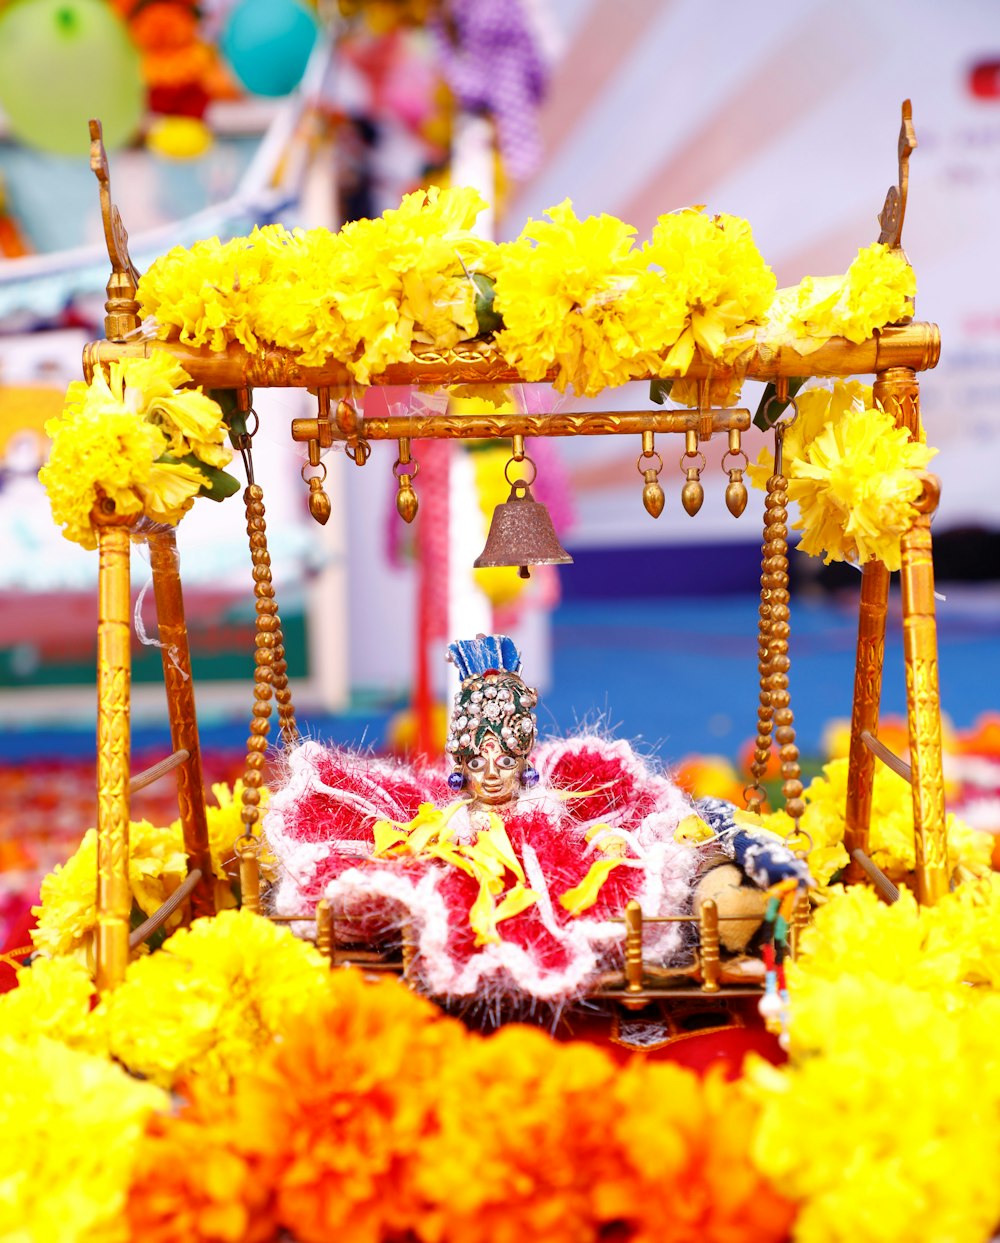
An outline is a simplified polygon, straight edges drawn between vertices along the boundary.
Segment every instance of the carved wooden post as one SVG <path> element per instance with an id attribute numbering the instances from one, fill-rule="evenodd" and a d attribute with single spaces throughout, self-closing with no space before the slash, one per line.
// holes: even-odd
<path id="1" fill-rule="evenodd" d="M 869 854 L 869 833 L 875 757 L 862 740 L 862 733 L 866 730 L 877 736 L 884 656 L 884 646 L 890 575 L 883 562 L 872 561 L 863 565 L 856 656 L 845 818 L 845 846 L 849 859 L 844 878 L 848 883 L 863 882 L 866 878 L 853 856 L 853 849 L 860 848 Z"/>
<path id="2" fill-rule="evenodd" d="M 97 734 L 97 812 L 98 858 L 96 980 L 98 991 L 115 988 L 124 977 L 129 957 L 129 937 L 132 900 L 128 874 L 129 841 L 130 713 L 130 620 L 129 533 L 124 520 L 114 514 L 113 505 L 105 500 L 94 514 L 99 553 L 99 605 L 97 669 L 98 709 Z"/>
<path id="3" fill-rule="evenodd" d="M 924 490 L 917 503 L 919 515 L 913 527 L 902 537 L 902 562 L 901 575 L 905 662 L 912 784 L 918 900 L 923 904 L 934 904 L 949 889 L 936 630 L 930 521 L 939 499 L 939 481 L 933 476 L 924 476 Z"/>
<path id="4" fill-rule="evenodd" d="M 238 846 L 240 882 L 241 890 L 241 907 L 256 914 L 260 914 L 261 908 L 259 857 L 256 841 L 247 841 L 245 836 Z"/>
<path id="5" fill-rule="evenodd" d="M 155 598 L 173 750 L 187 750 L 188 758 L 177 769 L 178 800 L 189 872 L 200 868 L 202 877 L 191 896 L 192 913 L 197 917 L 216 913 L 215 890 L 207 824 L 201 760 L 189 647 L 174 528 L 165 528 L 149 534 L 148 541 Z"/>

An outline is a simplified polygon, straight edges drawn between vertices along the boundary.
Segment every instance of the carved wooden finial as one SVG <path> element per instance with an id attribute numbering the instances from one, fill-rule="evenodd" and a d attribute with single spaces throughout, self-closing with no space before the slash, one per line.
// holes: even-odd
<path id="1" fill-rule="evenodd" d="M 111 200 L 110 175 L 101 122 L 93 119 L 89 123 L 91 142 L 90 164 L 99 183 L 102 218 L 106 243 L 112 271 L 107 287 L 105 334 L 108 340 L 122 341 L 139 326 L 138 305 L 135 298 L 139 275 L 129 255 L 127 234 L 118 211 Z"/>
<path id="2" fill-rule="evenodd" d="M 912 117 L 911 101 L 907 98 L 902 105 L 902 118 L 898 142 L 898 184 L 891 186 L 887 192 L 883 208 L 878 217 L 881 229 L 878 241 L 896 249 L 901 248 L 901 238 L 907 200 L 909 171 L 909 158 L 917 143 Z"/>

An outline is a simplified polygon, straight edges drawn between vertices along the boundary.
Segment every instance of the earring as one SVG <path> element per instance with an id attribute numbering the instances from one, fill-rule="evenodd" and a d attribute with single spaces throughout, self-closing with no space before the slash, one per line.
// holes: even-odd
<path id="1" fill-rule="evenodd" d="M 466 783 L 466 777 L 462 772 L 458 771 L 451 772 L 447 779 L 447 783 L 450 789 L 454 791 L 459 791 L 465 787 Z"/>
<path id="2" fill-rule="evenodd" d="M 521 783 L 525 788 L 530 788 L 536 785 L 539 781 L 540 777 L 538 772 L 534 767 L 529 765 L 522 770 L 521 779 Z"/>

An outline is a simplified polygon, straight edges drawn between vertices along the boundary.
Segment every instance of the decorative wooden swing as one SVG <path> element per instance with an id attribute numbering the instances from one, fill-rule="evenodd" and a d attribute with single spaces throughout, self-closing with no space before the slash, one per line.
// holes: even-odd
<path id="1" fill-rule="evenodd" d="M 329 513 L 319 468 L 321 451 L 339 442 L 358 465 L 364 465 L 372 440 L 398 440 L 398 505 L 407 520 L 415 513 L 409 441 L 416 439 L 510 439 L 516 448 L 526 436 L 639 435 L 645 504 L 655 517 L 663 503 L 654 437 L 683 434 L 686 458 L 697 459 L 699 443 L 725 432 L 734 454 L 752 419 L 746 409 L 657 410 L 539 415 L 508 413 L 366 418 L 350 401 L 333 395 L 350 391 L 351 376 L 339 361 L 304 368 L 293 352 L 270 347 L 252 355 L 236 343 L 219 352 L 138 337 L 137 273 L 129 257 L 127 236 L 111 197 L 109 173 L 99 123 L 91 122 L 92 166 L 97 176 L 112 274 L 108 283 L 104 338 L 85 347 L 85 377 L 113 362 L 167 350 L 204 389 L 233 391 L 238 409 L 252 415 L 252 389 L 259 387 L 303 387 L 318 393 L 317 417 L 292 421 L 291 436 L 308 447 L 310 508 L 321 522 Z M 123 978 L 130 950 L 129 790 L 175 767 L 189 876 L 170 902 L 172 910 L 189 897 L 192 915 L 214 914 L 215 908 L 189 647 L 174 530 L 161 528 L 148 535 L 174 755 L 134 780 L 130 774 L 130 694 L 129 523 L 107 503 L 94 514 L 99 550 L 98 702 L 98 896 L 97 985 L 112 989 Z M 936 478 L 925 475 L 915 524 L 902 538 L 901 586 L 918 898 L 931 904 L 949 889 L 930 525 L 940 492 Z M 781 399 L 791 378 L 874 376 L 874 400 L 915 438 L 920 436 L 918 372 L 937 365 L 941 340 L 935 324 L 910 322 L 888 327 L 858 345 L 836 337 L 805 356 L 789 346 L 757 345 L 746 364 L 745 378 L 772 382 Z M 251 830 L 256 822 L 272 700 L 277 701 L 282 737 L 291 742 L 296 731 L 267 549 L 263 494 L 252 478 L 250 433 L 242 441 L 249 470 L 246 500 L 257 614 L 253 717 L 250 728 L 242 814 L 245 832 L 239 843 L 244 905 L 260 910 L 259 875 Z M 788 592 L 785 484 L 776 464 L 765 511 L 759 655 L 761 690 L 754 775 L 759 782 L 774 738 L 780 749 L 787 809 L 796 821 L 804 806 L 787 684 Z M 845 845 L 849 856 L 848 883 L 874 874 L 867 853 L 875 756 L 907 771 L 877 740 L 890 574 L 880 561 L 863 566 L 851 731 Z M 634 902 L 625 913 L 624 968 L 600 993 L 632 1006 L 677 993 L 680 982 L 713 993 L 732 981 L 719 957 L 718 914 L 708 901 L 698 915 L 676 917 L 700 923 L 701 952 L 692 969 L 665 973 L 643 963 L 643 915 Z M 446 350 L 416 345 L 411 363 L 397 364 L 371 380 L 374 385 L 464 385 L 513 383 L 522 379 L 487 341 L 469 341 Z M 880 242 L 900 249 L 907 194 L 909 157 L 916 144 L 907 100 L 898 143 L 898 182 L 889 189 L 880 217 Z M 317 912 L 317 944 L 334 962 L 339 961 L 331 907 L 323 900 Z M 369 956 L 368 966 L 408 972 L 413 951 L 405 938 L 401 965 Z M 730 470 L 731 510 L 741 512 L 742 471 Z M 710 368 L 696 359 L 687 375 L 707 382 Z M 690 466 L 685 496 L 697 510 L 689 485 L 701 486 L 696 467 Z M 133 946 L 164 915 L 161 911 L 132 935 Z M 804 923 L 807 908 L 801 903 L 794 923 Z"/>

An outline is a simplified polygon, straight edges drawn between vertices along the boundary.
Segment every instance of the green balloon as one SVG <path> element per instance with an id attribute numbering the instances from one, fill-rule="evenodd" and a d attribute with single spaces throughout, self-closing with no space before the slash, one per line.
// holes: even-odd
<path id="1" fill-rule="evenodd" d="M 141 76 L 140 57 L 122 20 L 104 0 L 17 0 L 0 14 L 0 103 L 15 137 L 26 145 L 57 154 L 85 155 L 89 149 L 88 121 L 93 117 L 102 121 L 105 145 L 110 149 L 128 142 L 137 129 L 145 108 L 145 86 Z"/>

